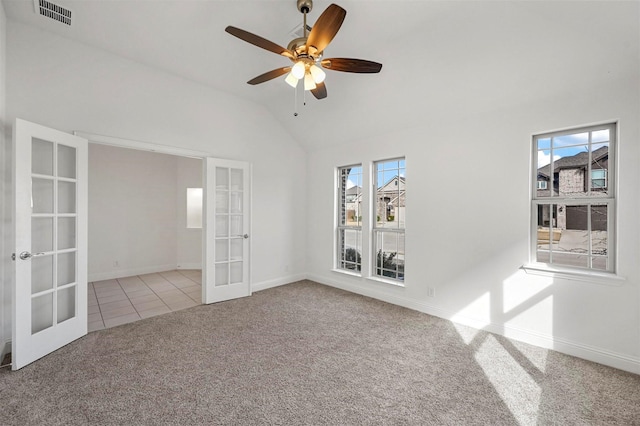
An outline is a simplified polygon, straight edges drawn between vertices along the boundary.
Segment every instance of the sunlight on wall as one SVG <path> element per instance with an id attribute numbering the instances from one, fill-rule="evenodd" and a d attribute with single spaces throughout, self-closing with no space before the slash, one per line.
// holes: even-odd
<path id="1" fill-rule="evenodd" d="M 532 424 L 532 419 L 536 419 L 541 395 L 541 388 L 535 381 L 496 339 L 493 335 L 488 335 L 474 355 L 475 359 L 480 366 L 500 397 L 511 412 L 519 424 Z"/>
<path id="2" fill-rule="evenodd" d="M 528 275 L 523 271 L 518 271 L 503 281 L 502 298 L 503 302 L 502 311 L 502 323 L 506 325 L 514 322 L 516 327 L 536 331 L 536 334 L 541 334 L 549 336 L 553 336 L 553 278 L 549 277 Z"/>

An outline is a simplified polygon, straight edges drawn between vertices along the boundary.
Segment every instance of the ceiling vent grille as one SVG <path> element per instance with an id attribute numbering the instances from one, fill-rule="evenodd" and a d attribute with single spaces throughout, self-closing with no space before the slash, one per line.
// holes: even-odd
<path id="1" fill-rule="evenodd" d="M 55 4 L 49 1 L 45 0 L 34 0 L 34 5 L 35 9 L 38 14 L 52 19 L 62 23 L 70 26 L 71 24 L 72 11 L 68 9 Z"/>
<path id="2" fill-rule="evenodd" d="M 304 24 L 298 24 L 287 35 L 291 38 L 300 38 L 304 36 L 303 25 Z M 308 24 L 307 27 L 307 34 L 311 31 L 312 27 L 311 28 Z"/>

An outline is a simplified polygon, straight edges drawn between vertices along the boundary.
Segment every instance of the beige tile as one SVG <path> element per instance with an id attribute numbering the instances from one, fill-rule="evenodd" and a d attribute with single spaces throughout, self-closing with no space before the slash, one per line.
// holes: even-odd
<path id="1" fill-rule="evenodd" d="M 172 312 L 168 307 L 163 305 L 163 306 L 139 312 L 139 315 L 143 318 L 147 318 L 155 316 Z"/>
<path id="2" fill-rule="evenodd" d="M 89 295 L 88 298 L 88 306 L 97 306 L 98 304 L 97 298 L 95 296 Z"/>
<path id="3" fill-rule="evenodd" d="M 134 314 L 130 314 L 109 319 L 105 319 L 104 323 L 106 328 L 112 327 L 128 323 L 134 322 L 142 318 L 136 313 Z"/>
<path id="4" fill-rule="evenodd" d="M 137 312 L 141 314 L 141 312 L 152 309 L 155 309 L 159 307 L 164 307 L 168 306 L 161 300 L 159 299 L 152 301 L 139 303 L 134 305 L 134 306 Z"/>
<path id="5" fill-rule="evenodd" d="M 173 290 L 164 291 L 158 293 L 158 296 L 164 300 L 168 300 L 176 297 L 180 297 L 185 295 L 183 292 L 177 289 L 173 289 Z"/>
<path id="6" fill-rule="evenodd" d="M 116 301 L 124 300 L 128 299 L 127 295 L 123 292 L 121 294 L 111 295 L 113 296 L 101 297 L 99 295 L 98 300 L 99 304 L 104 304 Z"/>
<path id="7" fill-rule="evenodd" d="M 144 288 L 129 290 L 125 290 L 125 291 L 127 295 L 130 299 L 137 298 L 142 296 L 151 295 L 155 295 L 155 293 L 149 288 L 145 286 Z"/>
<path id="8" fill-rule="evenodd" d="M 89 305 L 88 308 L 88 314 L 91 314 L 100 313 L 100 310 L 98 305 L 96 301 L 96 304 L 94 305 Z"/>
<path id="9" fill-rule="evenodd" d="M 102 317 L 100 313 L 100 312 L 96 313 L 92 313 L 88 314 L 88 323 L 97 322 L 99 321 L 102 322 Z"/>
<path id="10" fill-rule="evenodd" d="M 153 284 L 149 284 L 149 286 L 153 291 L 157 293 L 169 291 L 173 290 L 177 290 L 177 288 L 170 283 L 166 282 L 164 283 Z"/>
<path id="11" fill-rule="evenodd" d="M 136 311 L 132 305 L 122 307 L 118 308 L 115 308 L 111 310 L 102 313 L 103 318 L 106 324 L 107 319 L 112 319 L 121 316 L 123 316 L 135 313 L 137 315 Z"/>
<path id="12" fill-rule="evenodd" d="M 112 280 L 98 281 L 93 283 L 94 289 L 98 290 L 99 289 L 115 288 L 119 288 L 119 283 L 114 279 Z"/>
<path id="13" fill-rule="evenodd" d="M 176 287 L 179 288 L 183 288 L 193 286 L 195 283 L 191 280 L 185 277 L 184 277 L 180 279 L 173 279 L 169 281 Z"/>
<path id="14" fill-rule="evenodd" d="M 116 309 L 129 306 L 133 306 L 129 299 L 124 299 L 126 300 L 121 300 L 102 304 L 102 302 L 99 306 L 101 312 L 103 313 L 115 310 Z"/>
<path id="15" fill-rule="evenodd" d="M 88 323 L 88 332 L 91 332 L 104 329 L 105 327 L 104 323 L 101 319 L 100 321 L 92 322 Z"/>
<path id="16" fill-rule="evenodd" d="M 158 301 L 161 299 L 154 293 L 150 293 L 152 294 L 139 295 L 141 296 L 134 297 L 130 297 L 130 301 L 135 305 L 142 303 L 144 303 L 154 301 Z"/>
<path id="17" fill-rule="evenodd" d="M 191 307 L 198 306 L 198 303 L 197 303 L 191 299 L 188 298 L 188 300 L 180 302 L 167 302 L 167 304 L 172 311 L 175 311 Z"/>

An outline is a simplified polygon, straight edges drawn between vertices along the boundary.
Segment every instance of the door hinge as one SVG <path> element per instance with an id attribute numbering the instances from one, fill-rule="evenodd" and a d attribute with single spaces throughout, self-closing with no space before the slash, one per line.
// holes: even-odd
<path id="1" fill-rule="evenodd" d="M 11 258 L 14 262 L 16 259 L 16 253 L 12 253 Z"/>

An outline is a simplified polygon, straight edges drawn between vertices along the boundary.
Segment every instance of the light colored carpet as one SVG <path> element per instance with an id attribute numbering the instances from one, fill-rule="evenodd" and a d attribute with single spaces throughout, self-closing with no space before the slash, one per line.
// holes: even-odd
<path id="1" fill-rule="evenodd" d="M 314 283 L 305 281 L 255 293 L 252 297 L 211 305 L 204 305 L 93 333 L 17 372 L 0 371 L 0 425 L 142 424 L 293 425 L 395 425 L 626 424 L 640 424 L 640 376 L 517 342 L 420 313 Z"/>

